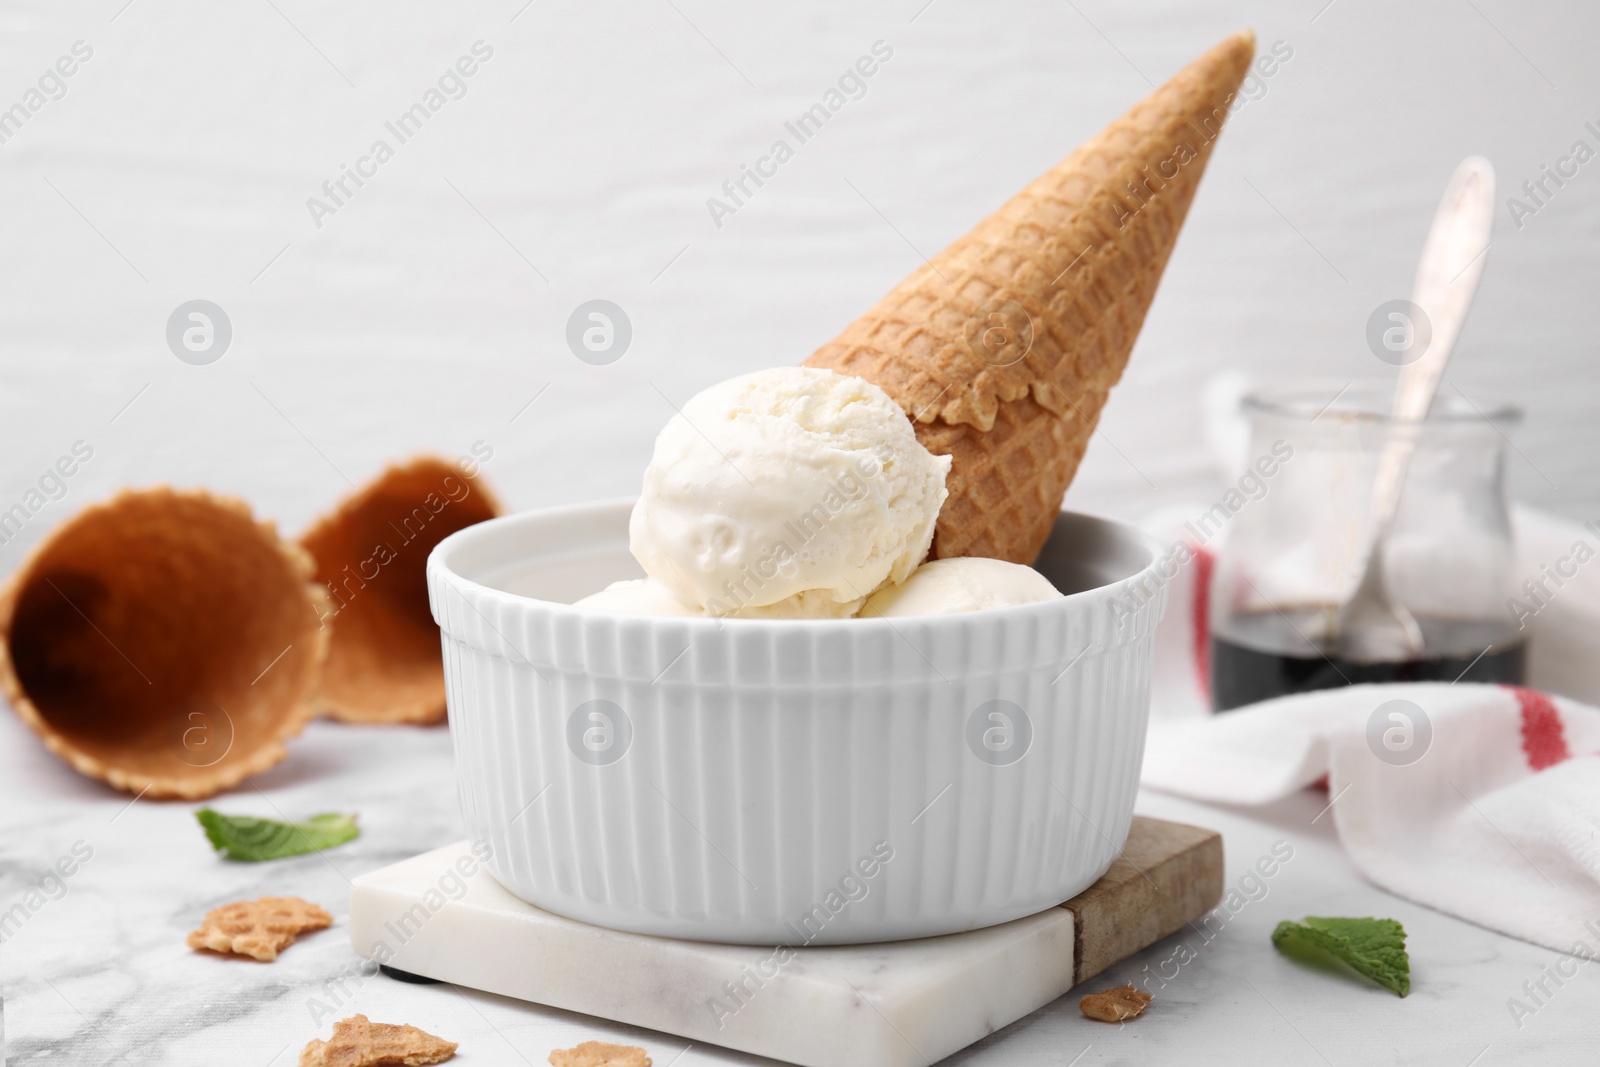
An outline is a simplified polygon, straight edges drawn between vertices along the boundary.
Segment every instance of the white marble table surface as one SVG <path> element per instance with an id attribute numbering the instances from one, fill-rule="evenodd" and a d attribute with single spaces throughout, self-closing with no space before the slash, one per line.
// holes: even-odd
<path id="1" fill-rule="evenodd" d="M 1353 378 L 1385 373 L 1362 339 L 1372 309 L 1404 290 L 1445 175 L 1467 151 L 1493 157 L 1508 195 L 1559 157 L 1597 116 L 1596 4 L 1429 0 L 1408 4 L 1234 1 L 746 4 L 528 4 L 523 0 L 325 4 L 17 0 L 0 10 L 5 107 L 78 38 L 97 56 L 0 155 L 7 211 L 0 340 L 0 509 L 15 503 L 75 438 L 94 446 L 96 460 L 0 554 L 2 572 L 55 523 L 125 483 L 203 485 L 241 495 L 293 533 L 392 458 L 428 447 L 457 455 L 482 438 L 498 450 L 488 475 L 513 509 L 631 494 L 669 405 L 728 375 L 800 359 L 920 262 L 1213 41 L 1247 23 L 1296 56 L 1229 125 L 1123 381 L 1069 498 L 1070 507 L 1128 515 L 1212 472 L 1196 398 L 1216 373 Z M 445 731 L 312 726 L 282 766 L 216 803 L 227 812 L 359 811 L 364 836 L 337 851 L 260 866 L 224 864 L 209 851 L 185 804 L 136 802 L 76 776 L 0 709 L 0 915 L 11 909 L 76 842 L 94 855 L 0 947 L 8 1064 L 288 1064 L 317 1027 L 308 1002 L 355 963 L 343 929 L 349 877 L 462 837 Z M 953 1058 L 963 1064 L 1211 1063 L 1466 1064 L 1593 1062 L 1600 968 L 1586 968 L 1518 1029 L 1505 1003 L 1557 956 L 1384 895 L 1354 875 L 1312 793 L 1264 809 L 1223 811 L 1146 793 L 1139 810 L 1222 829 L 1232 882 L 1281 838 L 1296 858 L 1125 1028 L 1089 1023 L 1065 997 Z M 1589 176 L 1525 221 L 1502 212 L 1491 264 L 1450 379 L 1529 406 L 1511 470 L 1523 500 L 1587 519 L 1600 499 L 1592 378 L 1600 182 Z M 647 1044 L 660 1067 L 757 1061 L 496 997 L 376 979 L 347 985 L 342 1008 L 424 1027 L 462 1043 L 461 1063 L 542 1064 L 549 1049 L 599 1035 Z M 1267 943 L 1276 921 L 1309 913 L 1394 915 L 1410 930 L 1416 990 L 1407 1000 L 1291 967 Z M 319 228 L 304 200 L 479 36 L 499 58 L 359 201 Z M 718 228 L 704 200 L 879 37 L 895 45 L 895 64 L 737 218 Z M 268 965 L 195 956 L 182 939 L 211 905 L 273 892 L 325 902 L 338 920 Z M 562 331 L 575 305 L 598 295 L 625 305 L 638 333 L 625 361 L 595 368 L 572 357 Z M 209 368 L 178 362 L 161 332 L 174 306 L 198 296 L 220 302 L 234 321 L 233 350 Z M 1169 941 L 1105 976 L 1124 981 L 1172 955 Z"/>
<path id="2" fill-rule="evenodd" d="M 10 908 L 75 843 L 91 857 L 0 946 L 7 1064 L 228 1064 L 258 1067 L 292 1064 L 305 1041 L 328 1032 L 328 1015 L 314 1022 L 318 1002 L 381 1020 L 410 1023 L 460 1042 L 462 1064 L 544 1064 L 549 1051 L 596 1037 L 645 1045 L 659 1067 L 768 1062 L 671 1037 L 443 985 L 421 986 L 358 976 L 345 929 L 350 877 L 462 837 L 446 730 L 313 725 L 281 766 L 213 803 L 222 811 L 299 816 L 329 810 L 359 812 L 364 833 L 357 841 L 330 852 L 264 864 L 233 864 L 216 859 L 189 812 L 198 805 L 137 801 L 81 778 L 47 754 L 11 715 L 0 715 L 0 912 Z M 1583 969 L 1518 1028 L 1506 1004 L 1559 957 L 1383 893 L 1360 880 L 1338 846 L 1329 819 L 1316 819 L 1327 798 L 1310 792 L 1265 809 L 1222 809 L 1145 792 L 1140 812 L 1212 826 L 1224 832 L 1230 887 L 1280 839 L 1293 845 L 1294 855 L 1208 945 L 1191 938 L 1195 956 L 1180 966 L 1170 962 L 1183 939 L 1165 941 L 1092 983 L 1097 986 L 1140 978 L 1146 967 L 1172 974 L 1145 1017 L 1120 1028 L 1086 1020 L 1069 994 L 944 1062 L 970 1065 L 1181 1063 L 1474 1064 L 1592 1062 L 1600 1007 L 1600 970 Z M 1269 933 L 1279 920 L 1310 914 L 1392 916 L 1409 930 L 1414 987 L 1408 999 L 1289 963 L 1270 948 Z M 203 956 L 184 948 L 184 937 L 210 906 L 264 894 L 296 894 L 325 904 L 336 917 L 333 929 L 305 937 L 271 964 Z"/>

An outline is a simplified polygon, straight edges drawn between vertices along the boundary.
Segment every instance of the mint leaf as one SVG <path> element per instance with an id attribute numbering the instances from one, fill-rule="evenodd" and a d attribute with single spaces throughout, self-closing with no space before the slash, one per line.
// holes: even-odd
<path id="1" fill-rule="evenodd" d="M 327 849 L 354 839 L 359 833 L 354 816 L 332 813 L 317 815 L 299 822 L 283 822 L 246 816 L 225 815 L 209 808 L 202 808 L 195 814 L 212 846 L 231 860 L 256 862 L 293 856 Z"/>
<path id="2" fill-rule="evenodd" d="M 1405 946 L 1405 931 L 1399 922 L 1388 919 L 1360 918 L 1328 918 L 1307 916 L 1301 923 L 1281 921 L 1272 934 L 1272 943 L 1282 952 L 1293 956 L 1296 949 L 1320 950 L 1402 997 L 1410 992 L 1409 959 Z"/>

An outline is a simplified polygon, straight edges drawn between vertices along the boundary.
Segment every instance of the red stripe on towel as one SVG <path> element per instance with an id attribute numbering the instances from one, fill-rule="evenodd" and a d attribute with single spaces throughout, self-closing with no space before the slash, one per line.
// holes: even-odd
<path id="1" fill-rule="evenodd" d="M 1195 555 L 1195 585 L 1191 602 L 1192 608 L 1193 660 L 1197 680 L 1203 701 L 1210 707 L 1211 701 L 1209 630 L 1209 603 L 1210 583 L 1215 559 L 1214 554 L 1202 546 L 1190 543 Z"/>
<path id="2" fill-rule="evenodd" d="M 1548 695 L 1535 690 L 1514 686 L 1505 686 L 1517 699 L 1521 715 L 1521 730 L 1523 749 L 1531 769 L 1537 772 L 1570 759 L 1572 755 L 1564 735 L 1564 726 L 1556 707 Z"/>

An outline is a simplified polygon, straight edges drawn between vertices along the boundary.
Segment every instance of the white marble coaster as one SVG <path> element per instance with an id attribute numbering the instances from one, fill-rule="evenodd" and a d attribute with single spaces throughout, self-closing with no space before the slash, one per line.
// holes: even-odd
<path id="1" fill-rule="evenodd" d="M 617 932 L 561 918 L 521 901 L 498 885 L 463 841 L 360 877 L 352 889 L 350 928 L 353 947 L 362 956 L 412 973 L 812 1067 L 925 1067 L 1065 994 L 1076 982 L 1166 935 L 1216 902 L 1221 890 L 1221 838 L 1207 830 L 1137 819 L 1125 859 L 1084 895 L 1043 913 L 980 931 L 889 944 L 785 949 L 708 944 Z M 1164 857 L 1138 846 L 1154 829 L 1181 833 L 1183 847 Z M 1115 902 L 1126 899 L 1137 915 L 1119 915 Z"/>

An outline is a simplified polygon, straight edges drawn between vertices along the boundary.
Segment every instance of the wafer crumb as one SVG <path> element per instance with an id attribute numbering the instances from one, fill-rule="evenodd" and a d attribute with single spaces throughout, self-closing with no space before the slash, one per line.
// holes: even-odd
<path id="1" fill-rule="evenodd" d="M 421 1067 L 440 1063 L 453 1057 L 458 1046 L 412 1026 L 373 1023 L 364 1015 L 359 1014 L 336 1022 L 330 1041 L 312 1040 L 303 1048 L 298 1067 Z"/>
<path id="2" fill-rule="evenodd" d="M 295 897 L 265 897 L 252 901 L 238 901 L 209 911 L 200 927 L 188 934 L 187 943 L 190 948 L 251 957 L 264 962 L 273 960 L 302 933 L 326 928 L 332 924 L 332 917 L 324 908 Z"/>
<path id="3" fill-rule="evenodd" d="M 1085 1016 L 1103 1022 L 1114 1023 L 1137 1017 L 1153 999 L 1150 994 L 1129 984 L 1084 996 L 1080 1001 L 1080 1009 Z"/>
<path id="4" fill-rule="evenodd" d="M 652 1062 L 642 1047 L 624 1046 L 595 1041 L 587 1041 L 572 1049 L 551 1051 L 548 1060 L 552 1067 L 651 1067 Z"/>

